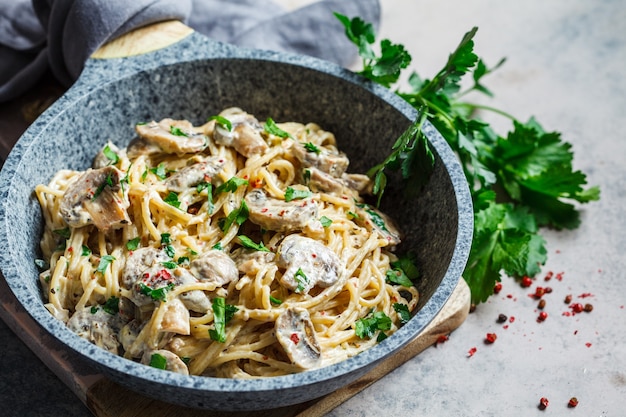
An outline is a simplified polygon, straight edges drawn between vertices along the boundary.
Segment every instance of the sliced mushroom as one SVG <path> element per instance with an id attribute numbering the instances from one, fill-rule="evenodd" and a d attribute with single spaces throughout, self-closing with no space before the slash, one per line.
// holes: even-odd
<path id="1" fill-rule="evenodd" d="M 283 348 L 292 363 L 304 369 L 312 369 L 320 366 L 322 360 L 321 349 L 315 335 L 314 328 L 308 312 L 305 308 L 294 308 L 287 309 L 279 315 L 275 323 L 276 338 Z"/>
<path id="2" fill-rule="evenodd" d="M 272 262 L 275 258 L 276 255 L 272 252 L 259 251 L 243 248 L 239 248 L 232 252 L 233 260 L 237 267 L 238 271 L 244 274 L 253 275 L 257 273 L 263 265 Z"/>
<path id="3" fill-rule="evenodd" d="M 198 280 L 213 282 L 218 286 L 222 286 L 233 281 L 237 280 L 239 276 L 236 264 L 227 254 L 220 250 L 209 250 L 193 260 L 190 264 L 190 271 Z"/>
<path id="4" fill-rule="evenodd" d="M 179 297 L 187 309 L 201 313 L 206 313 L 211 308 L 211 304 L 210 300 L 205 292 L 200 290 L 191 290 L 180 294 Z M 198 282 L 198 279 L 187 270 L 183 268 L 177 268 L 172 271 L 177 285 L 192 284 Z"/>
<path id="5" fill-rule="evenodd" d="M 349 188 L 356 191 L 360 194 L 371 194 L 372 190 L 373 184 L 371 180 L 367 175 L 361 174 L 352 174 L 344 173 L 341 178 L 344 184 Z"/>
<path id="6" fill-rule="evenodd" d="M 172 274 L 172 272 L 160 264 L 155 263 L 143 272 L 141 276 L 133 283 L 131 290 L 131 299 L 133 303 L 139 307 L 147 306 L 156 302 L 166 301 L 167 292 L 177 284 L 176 278 Z"/>
<path id="7" fill-rule="evenodd" d="M 224 166 L 225 160 L 220 157 L 211 157 L 185 167 L 168 177 L 165 183 L 169 190 L 176 192 L 182 192 L 203 182 L 210 182 L 211 178 L 218 174 Z"/>
<path id="8" fill-rule="evenodd" d="M 338 281 L 342 264 L 338 256 L 329 248 L 320 242 L 310 238 L 294 234 L 284 238 L 278 250 L 278 265 L 286 269 L 280 279 L 281 285 L 293 291 L 305 294 L 314 286 L 329 287 Z"/>
<path id="9" fill-rule="evenodd" d="M 269 197 L 260 188 L 252 191 L 245 196 L 245 201 L 249 210 L 249 220 L 267 230 L 278 231 L 289 231 L 302 230 L 308 223 L 317 219 L 318 215 L 318 204 L 314 199 L 309 198 L 298 200 L 287 201 Z"/>
<path id="10" fill-rule="evenodd" d="M 229 130 L 220 123 L 216 123 L 213 132 L 213 137 L 216 143 L 226 146 L 232 147 L 239 153 L 248 158 L 254 155 L 262 154 L 270 148 L 261 135 L 263 128 L 255 117 L 238 108 L 230 108 L 221 112 L 219 116 L 228 120 L 231 124 L 231 129 Z"/>
<path id="11" fill-rule="evenodd" d="M 330 150 L 325 147 L 318 147 L 319 152 L 311 151 L 307 150 L 303 144 L 299 142 L 295 142 L 292 147 L 293 154 L 301 163 L 303 167 L 309 167 L 316 168 L 339 179 L 346 170 L 349 164 L 349 160 L 344 153 Z"/>
<path id="12" fill-rule="evenodd" d="M 155 367 L 163 361 L 165 365 L 165 370 L 185 375 L 189 375 L 189 371 L 187 366 L 178 355 L 164 349 L 154 350 L 146 351 L 141 359 L 141 363 L 148 365 L 155 366 Z M 158 354 L 158 358 L 154 356 Z"/>
<path id="13" fill-rule="evenodd" d="M 139 136 L 144 140 L 150 144 L 158 146 L 164 153 L 181 155 L 188 153 L 197 153 L 202 151 L 208 146 L 208 140 L 205 135 L 194 131 L 193 126 L 188 120 L 175 120 L 167 118 L 157 122 L 152 120 L 150 123 L 137 125 L 135 129 Z"/>
<path id="14" fill-rule="evenodd" d="M 372 185 L 369 177 L 362 174 L 350 174 L 344 173 L 339 177 L 335 177 L 321 170 L 312 167 L 303 169 L 299 176 L 298 181 L 302 184 L 306 184 L 313 192 L 324 192 L 334 194 L 348 194 L 348 193 L 360 195 L 362 193 L 371 193 L 371 189 Z"/>
<path id="15" fill-rule="evenodd" d="M 124 189 L 120 183 L 123 173 L 111 165 L 100 169 L 89 169 L 79 176 L 69 185 L 62 198 L 59 209 L 61 215 L 68 225 L 72 227 L 81 227 L 93 224 L 100 230 L 105 232 L 111 229 L 116 229 L 130 223 L 130 219 L 126 210 L 130 204 Z"/>
<path id="16" fill-rule="evenodd" d="M 365 205 L 358 208 L 356 222 L 367 228 L 370 232 L 374 232 L 380 235 L 383 239 L 387 241 L 389 246 L 393 247 L 401 243 L 402 235 L 400 231 L 391 218 L 377 209 L 367 205 Z"/>
<path id="17" fill-rule="evenodd" d="M 123 288 L 130 289 L 151 266 L 170 260 L 163 250 L 152 247 L 142 247 L 131 252 L 128 256 L 122 273 L 121 282 Z"/>
<path id="18" fill-rule="evenodd" d="M 118 316 L 105 312 L 103 308 L 88 306 L 76 311 L 71 317 L 67 323 L 67 327 L 81 337 L 89 341 L 97 346 L 117 355 L 120 344 L 117 334 L 121 326 L 121 323 Z"/>
<path id="19" fill-rule="evenodd" d="M 165 332 L 169 332 L 184 335 L 190 335 L 190 325 L 189 321 L 190 317 L 189 311 L 182 301 L 177 297 L 164 305 L 165 311 L 160 325 L 160 329 Z"/>
<path id="20" fill-rule="evenodd" d="M 138 320 L 132 320 L 124 325 L 119 332 L 119 340 L 126 354 L 130 355 L 132 358 L 136 358 L 140 356 L 143 351 L 143 347 L 134 347 L 135 342 L 138 336 L 142 329 L 145 325 L 145 323 Z"/>

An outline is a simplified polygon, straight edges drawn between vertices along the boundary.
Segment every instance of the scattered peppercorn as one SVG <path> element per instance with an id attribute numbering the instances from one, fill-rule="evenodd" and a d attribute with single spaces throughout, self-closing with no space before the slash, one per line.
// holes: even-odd
<path id="1" fill-rule="evenodd" d="M 497 321 L 497 323 L 503 323 L 507 321 L 507 316 L 504 314 L 499 314 Z"/>
<path id="2" fill-rule="evenodd" d="M 487 333 L 485 339 L 485 343 L 487 344 L 491 344 L 495 342 L 497 338 L 497 335 L 494 333 Z"/>
<path id="3" fill-rule="evenodd" d="M 496 282 L 496 284 L 494 286 L 494 294 L 498 294 L 501 291 L 502 287 L 502 283 L 500 282 Z"/>
<path id="4" fill-rule="evenodd" d="M 584 305 L 584 311 L 587 312 L 591 312 L 593 309 L 593 305 L 589 303 L 588 303 Z"/>
<path id="5" fill-rule="evenodd" d="M 470 304 L 469 313 L 473 313 L 476 309 L 476 304 L 472 303 Z"/>
<path id="6" fill-rule="evenodd" d="M 572 299 L 572 295 L 570 294 L 569 294 L 565 297 L 564 301 L 567 305 L 568 304 L 570 303 Z"/>
<path id="7" fill-rule="evenodd" d="M 552 293 L 552 291 L 553 291 L 551 287 L 545 287 L 544 289 L 544 293 Z"/>
<path id="8" fill-rule="evenodd" d="M 578 404 L 578 399 L 576 397 L 572 397 L 568 402 L 568 407 L 573 408 L 577 406 Z"/>
<path id="9" fill-rule="evenodd" d="M 539 313 L 537 320 L 537 322 L 541 322 L 545 321 L 548 316 L 549 315 L 545 312 L 543 311 Z"/>
<path id="10" fill-rule="evenodd" d="M 435 346 L 439 344 L 443 343 L 449 340 L 449 336 L 447 335 L 440 335 L 437 339 L 435 345 Z"/>
<path id="11" fill-rule="evenodd" d="M 534 295 L 535 298 L 540 298 L 544 295 L 545 291 L 543 287 L 537 286 L 539 287 L 536 287 Z"/>
<path id="12" fill-rule="evenodd" d="M 549 401 L 546 397 L 542 397 L 540 400 L 538 407 L 540 410 L 544 410 L 548 407 L 549 403 Z"/>
<path id="13" fill-rule="evenodd" d="M 546 303 L 545 299 L 541 299 L 538 304 L 538 308 L 541 309 L 543 309 L 544 308 Z"/>
<path id="14" fill-rule="evenodd" d="M 584 309 L 583 305 L 579 303 L 574 303 L 570 305 L 570 307 L 574 313 L 579 313 L 583 311 Z"/>
<path id="15" fill-rule="evenodd" d="M 530 287 L 532 284 L 532 280 L 530 277 L 526 276 L 524 276 L 521 281 L 522 288 L 523 287 Z"/>

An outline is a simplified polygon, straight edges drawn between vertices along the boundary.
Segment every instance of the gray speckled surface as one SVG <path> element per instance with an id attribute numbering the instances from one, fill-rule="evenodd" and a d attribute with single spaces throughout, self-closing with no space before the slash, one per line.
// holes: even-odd
<path id="1" fill-rule="evenodd" d="M 86 357 L 91 364 L 124 386 L 152 396 L 192 407 L 233 410 L 262 409 L 299 403 L 328 393 L 360 377 L 378 361 L 392 353 L 420 332 L 442 307 L 457 283 L 468 253 L 472 229 L 472 210 L 467 186 L 455 156 L 432 128 L 427 135 L 437 156 L 436 170 L 423 193 L 415 200 L 400 200 L 392 189 L 388 191 L 395 204 L 383 208 L 394 217 L 403 219 L 403 230 L 407 235 L 402 249 L 416 250 L 422 275 L 420 290 L 420 310 L 414 318 L 391 337 L 364 353 L 333 366 L 289 376 L 248 380 L 189 377 L 150 368 L 107 353 L 73 334 L 51 316 L 42 306 L 33 259 L 37 257 L 41 215 L 32 191 L 38 183 L 47 183 L 53 174 L 61 168 L 86 169 L 95 154 L 108 140 L 124 147 L 133 136 L 133 127 L 137 122 L 168 117 L 188 119 L 197 124 L 226 107 L 238 106 L 262 119 L 313 121 L 336 134 L 340 146 L 351 158 L 351 172 L 362 172 L 377 162 L 416 114 L 409 106 L 389 91 L 362 81 L 346 70 L 314 59 L 238 49 L 211 42 L 194 33 L 174 46 L 157 52 L 128 59 L 92 60 L 77 83 L 29 128 L 10 154 L 0 174 L 0 239 L 7 244 L 0 256 L 0 266 L 9 286 L 33 318 L 68 347 Z M 410 205 L 411 216 L 405 215 Z"/>

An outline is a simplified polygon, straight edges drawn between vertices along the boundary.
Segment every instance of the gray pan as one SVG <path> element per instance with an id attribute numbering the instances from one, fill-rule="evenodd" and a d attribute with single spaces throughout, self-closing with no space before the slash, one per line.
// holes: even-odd
<path id="1" fill-rule="evenodd" d="M 414 200 L 406 200 L 398 186 L 391 184 L 384 197 L 382 209 L 398 221 L 406 237 L 399 250 L 417 252 L 422 278 L 418 285 L 421 294 L 418 313 L 392 336 L 365 352 L 335 365 L 287 376 L 241 380 L 179 375 L 138 364 L 100 349 L 70 331 L 44 308 L 34 259 L 40 257 L 39 242 L 42 230 L 42 215 L 33 191 L 37 184 L 47 184 L 55 172 L 63 168 L 85 170 L 108 139 L 122 147 L 134 136 L 134 126 L 139 121 L 169 117 L 190 120 L 196 124 L 204 123 L 207 117 L 231 106 L 239 107 L 263 120 L 315 122 L 336 135 L 339 147 L 347 153 L 351 161 L 350 172 L 364 172 L 388 154 L 393 143 L 417 115 L 415 110 L 393 93 L 333 64 L 308 57 L 257 50 L 247 50 L 216 42 L 193 32 L 173 45 L 144 54 L 114 59 L 90 59 L 76 84 L 28 128 L 9 155 L 0 174 L 0 241 L 4 242 L 0 256 L 0 266 L 7 283 L 19 302 L 38 324 L 66 347 L 67 351 L 81 357 L 97 370 L 123 386 L 154 398 L 189 407 L 231 411 L 275 408 L 304 402 L 325 395 L 351 383 L 415 338 L 439 312 L 455 287 L 465 266 L 472 238 L 473 210 L 467 183 L 455 155 L 432 126 L 427 123 L 425 130 L 436 157 L 435 170 L 423 192 Z"/>

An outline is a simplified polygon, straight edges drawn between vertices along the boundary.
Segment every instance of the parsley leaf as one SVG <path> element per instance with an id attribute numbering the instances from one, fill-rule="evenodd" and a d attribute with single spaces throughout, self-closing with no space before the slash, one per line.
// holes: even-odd
<path id="1" fill-rule="evenodd" d="M 306 275 L 302 270 L 301 267 L 300 269 L 299 267 L 294 276 L 294 278 L 297 283 L 297 287 L 295 290 L 296 293 L 300 293 L 304 291 L 305 287 L 309 282 L 309 278 Z"/>
<path id="2" fill-rule="evenodd" d="M 218 186 L 215 190 L 215 196 L 223 192 L 235 192 L 239 186 L 246 186 L 249 184 L 248 180 L 236 177 L 232 177 L 224 183 Z"/>
<path id="3" fill-rule="evenodd" d="M 326 216 L 322 216 L 320 219 L 320 221 L 323 227 L 326 228 L 330 227 L 330 225 L 334 222 L 330 218 Z"/>
<path id="4" fill-rule="evenodd" d="M 369 314 L 369 315 L 356 321 L 355 326 L 355 332 L 357 336 L 363 339 L 368 338 L 372 338 L 379 330 L 384 335 L 383 331 L 391 329 L 392 321 L 383 311 L 376 311 Z M 381 341 L 381 336 L 379 334 L 378 341 Z"/>
<path id="5" fill-rule="evenodd" d="M 393 306 L 394 309 L 398 315 L 400 319 L 401 324 L 405 324 L 409 321 L 411 317 L 410 312 L 407 305 L 402 303 L 394 303 Z"/>
<path id="6" fill-rule="evenodd" d="M 219 220 L 222 220 L 220 227 L 223 232 L 227 232 L 229 230 L 233 223 L 235 223 L 240 226 L 242 224 L 246 221 L 249 215 L 249 210 L 245 201 L 242 201 L 240 206 L 238 209 L 231 211 L 226 218 Z"/>
<path id="7" fill-rule="evenodd" d="M 120 299 L 118 297 L 112 296 L 108 299 L 107 299 L 103 307 L 103 310 L 109 314 L 114 315 L 118 313 L 119 311 L 119 303 Z"/>
<path id="8" fill-rule="evenodd" d="M 153 353 L 150 359 L 149 366 L 159 369 L 164 370 L 166 370 L 167 366 L 167 362 L 166 358 L 162 355 L 158 353 Z"/>
<path id="9" fill-rule="evenodd" d="M 139 287 L 140 293 L 149 296 L 152 300 L 165 302 L 167 297 L 167 291 L 172 290 L 175 286 L 172 282 L 167 285 L 159 288 L 153 289 L 143 283 L 139 283 Z"/>
<path id="10" fill-rule="evenodd" d="M 214 115 L 216 116 L 212 116 L 207 120 L 212 121 L 210 120 L 215 120 L 217 124 L 229 132 L 232 131 L 232 125 L 231 121 L 224 117 L 219 115 Z"/>
<path id="11" fill-rule="evenodd" d="M 317 154 L 321 153 L 321 149 L 314 144 L 310 142 L 304 143 L 304 148 L 309 152 L 315 153 Z"/>
<path id="12" fill-rule="evenodd" d="M 160 179 L 163 180 L 166 178 L 167 174 L 164 163 L 160 163 L 157 167 L 151 168 L 148 170 L 151 172 L 155 175 Z"/>
<path id="13" fill-rule="evenodd" d="M 293 201 L 291 200 L 304 199 L 309 197 L 313 194 L 308 190 L 305 190 L 295 189 L 291 187 L 287 187 L 284 198 L 286 202 Z"/>
<path id="14" fill-rule="evenodd" d="M 243 247 L 260 251 L 266 252 L 270 252 L 270 250 L 266 247 L 264 245 L 262 241 L 258 244 L 248 237 L 244 235 L 239 235 L 238 237 Z"/>
<path id="15" fill-rule="evenodd" d="M 96 272 L 102 273 L 103 275 L 110 264 L 110 263 L 117 259 L 114 256 L 110 255 L 105 255 L 100 258 L 99 264 L 96 270 Z"/>
<path id="16" fill-rule="evenodd" d="M 170 133 L 175 136 L 179 136 L 188 137 L 189 135 L 184 131 L 180 128 L 172 125 L 171 127 L 170 125 Z"/>
<path id="17" fill-rule="evenodd" d="M 225 299 L 221 297 L 215 297 L 212 302 L 212 306 L 214 318 L 214 329 L 209 329 L 209 334 L 212 340 L 222 343 L 226 342 L 226 335 L 225 328 L 227 324 L 238 310 L 236 306 L 226 304 Z"/>
<path id="18" fill-rule="evenodd" d="M 272 118 L 267 118 L 264 127 L 265 132 L 284 139 L 288 138 L 292 136 L 287 132 L 279 128 L 276 124 Z"/>
<path id="19" fill-rule="evenodd" d="M 136 250 L 139 246 L 139 245 L 141 238 L 139 237 L 137 237 L 130 240 L 126 243 L 126 246 L 127 250 L 132 251 Z"/>
<path id="20" fill-rule="evenodd" d="M 119 158 L 118 154 L 113 151 L 108 144 L 103 148 L 103 153 L 105 157 L 111 161 L 110 164 L 113 165 L 117 164 L 119 162 Z"/>
<path id="21" fill-rule="evenodd" d="M 170 191 L 167 196 L 163 199 L 164 202 L 174 207 L 179 208 L 180 208 L 181 202 L 178 198 L 178 195 L 174 192 Z"/>
<path id="22" fill-rule="evenodd" d="M 514 277 L 536 275 L 546 260 L 545 241 L 539 232 L 540 227 L 548 226 L 558 229 L 578 227 L 580 220 L 576 204 L 592 202 L 600 199 L 600 189 L 594 186 L 585 188 L 587 183 L 585 174 L 572 168 L 573 153 L 570 145 L 562 140 L 558 132 L 546 132 L 534 118 L 524 123 L 502 110 L 469 101 L 470 93 L 493 95 L 484 83 L 484 78 L 505 63 L 504 58 L 491 68 L 475 54 L 473 41 L 478 29 L 474 27 L 464 35 L 443 66 L 432 79 L 423 78 L 413 71 L 408 78 L 408 89 L 393 88 L 399 74 L 412 60 L 403 47 L 384 40 L 380 42 L 379 55 L 374 51 L 375 35 L 372 25 L 357 17 L 351 19 L 336 13 L 335 15 L 346 29 L 346 35 L 358 48 L 363 64 L 360 74 L 386 87 L 391 88 L 418 111 L 417 118 L 392 146 L 390 154 L 380 163 L 369 170 L 368 174 L 373 181 L 373 193 L 380 202 L 388 180 L 387 171 L 400 170 L 407 196 L 419 192 L 431 174 L 435 160 L 423 131 L 426 121 L 430 122 L 446 140 L 459 159 L 472 193 L 475 215 L 473 241 L 468 263 L 463 275 L 471 290 L 473 303 L 485 301 L 493 292 L 493 287 L 503 272 Z M 511 121 L 512 129 L 505 135 L 499 135 L 489 124 L 477 118 L 477 110 L 501 116 Z M 470 83 L 463 83 L 465 76 L 470 76 Z"/>

